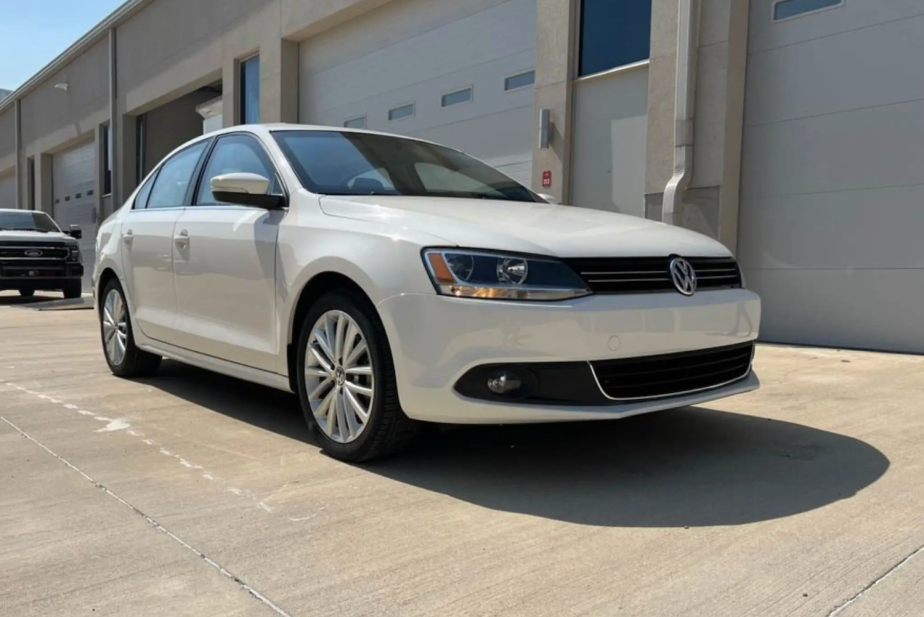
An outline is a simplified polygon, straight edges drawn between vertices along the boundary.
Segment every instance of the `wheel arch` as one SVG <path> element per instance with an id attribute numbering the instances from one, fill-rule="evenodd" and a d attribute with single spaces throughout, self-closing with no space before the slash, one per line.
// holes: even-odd
<path id="1" fill-rule="evenodd" d="M 303 326 L 304 318 L 316 300 L 325 294 L 338 289 L 349 289 L 357 293 L 368 302 L 369 306 L 381 320 L 372 298 L 363 287 L 352 278 L 341 272 L 328 270 L 314 275 L 299 291 L 287 323 L 286 349 L 288 374 L 290 387 L 293 392 L 298 392 L 297 377 L 297 343 L 300 337 Z"/>

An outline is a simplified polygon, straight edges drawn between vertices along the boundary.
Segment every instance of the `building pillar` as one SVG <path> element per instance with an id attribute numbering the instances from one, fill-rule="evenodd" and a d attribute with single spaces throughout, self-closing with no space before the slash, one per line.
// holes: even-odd
<path id="1" fill-rule="evenodd" d="M 683 192 L 681 211 L 674 214 L 678 225 L 706 234 L 719 240 L 734 252 L 737 248 L 738 205 L 743 121 L 749 3 L 735 0 L 701 0 L 694 108 L 692 178 L 688 189 Z M 674 106 L 677 69 L 678 0 L 653 0 L 646 174 L 646 216 L 660 221 L 664 190 L 673 172 L 674 128 Z"/>
<path id="2" fill-rule="evenodd" d="M 27 207 L 26 200 L 25 167 L 26 169 L 24 150 L 22 142 L 22 123 L 21 100 L 17 98 L 14 102 L 14 143 L 15 163 L 14 167 L 16 194 L 15 199 L 16 207 L 21 209 Z"/>
<path id="3" fill-rule="evenodd" d="M 538 22 L 536 53 L 536 76 L 534 89 L 532 186 L 536 191 L 552 195 L 564 203 L 570 199 L 570 178 L 572 111 L 572 84 L 575 74 L 579 0 L 537 0 Z M 540 147 L 539 130 L 542 112 L 545 108 L 550 111 L 551 125 L 549 148 Z M 543 176 L 551 175 L 551 186 L 543 187 Z"/>
<path id="4" fill-rule="evenodd" d="M 54 211 L 53 196 L 52 173 L 52 155 L 47 153 L 42 153 L 35 156 L 35 173 L 36 177 L 35 184 L 35 208 L 48 214 L 53 216 Z"/>
<path id="5" fill-rule="evenodd" d="M 260 109 L 262 122 L 275 122 L 298 123 L 298 94 L 299 46 L 297 42 L 277 38 L 261 48 L 260 55 Z"/>
<path id="6" fill-rule="evenodd" d="M 102 221 L 116 208 L 120 207 L 122 202 L 120 189 L 122 185 L 119 171 L 122 167 L 120 157 L 116 155 L 117 151 L 116 145 L 119 143 L 120 125 L 118 118 L 117 50 L 116 29 L 112 27 L 109 31 L 109 108 L 110 112 L 109 133 L 109 142 L 104 148 L 100 147 L 99 134 L 99 127 L 97 127 L 97 143 L 98 161 L 102 161 L 101 167 L 103 172 L 97 172 L 98 186 L 97 195 L 98 220 Z M 111 197 L 109 211 L 103 208 L 104 178 L 106 165 L 106 161 L 102 159 L 102 154 L 106 151 L 110 152 L 111 166 Z"/>

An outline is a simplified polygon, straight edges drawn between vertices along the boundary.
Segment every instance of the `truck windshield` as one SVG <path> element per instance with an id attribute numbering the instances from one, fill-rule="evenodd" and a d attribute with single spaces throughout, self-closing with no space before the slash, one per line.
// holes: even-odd
<path id="1" fill-rule="evenodd" d="M 295 131 L 274 131 L 274 137 L 306 188 L 315 193 L 325 195 L 393 195 L 468 198 L 531 202 L 541 201 L 532 191 L 492 167 L 453 149 L 415 140 L 376 134 L 345 131 Z"/>
<path id="2" fill-rule="evenodd" d="M 49 216 L 43 212 L 25 211 L 0 211 L 0 231 L 33 231 L 46 233 L 53 232 L 60 232 L 61 230 Z"/>

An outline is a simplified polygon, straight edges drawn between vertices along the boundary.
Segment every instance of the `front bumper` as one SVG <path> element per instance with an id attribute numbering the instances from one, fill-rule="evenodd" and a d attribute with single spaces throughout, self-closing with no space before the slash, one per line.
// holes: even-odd
<path id="1" fill-rule="evenodd" d="M 20 290 L 49 291 L 60 290 L 76 281 L 80 281 L 84 273 L 84 266 L 79 263 L 64 262 L 29 266 L 14 262 L 0 262 L 0 290 Z"/>
<path id="2" fill-rule="evenodd" d="M 597 295 L 566 302 L 546 303 L 499 302 L 451 298 L 437 295 L 409 294 L 388 298 L 377 305 L 392 347 L 401 404 L 408 416 L 421 420 L 450 423 L 517 423 L 617 418 L 703 402 L 755 389 L 760 385 L 755 374 L 727 385 L 686 395 L 607 405 L 543 405 L 477 400 L 460 395 L 453 387 L 468 370 L 486 364 L 580 362 L 658 355 L 734 345 L 757 339 L 760 316 L 760 297 L 745 289 L 704 292 L 688 298 L 675 293 L 622 296 Z"/>

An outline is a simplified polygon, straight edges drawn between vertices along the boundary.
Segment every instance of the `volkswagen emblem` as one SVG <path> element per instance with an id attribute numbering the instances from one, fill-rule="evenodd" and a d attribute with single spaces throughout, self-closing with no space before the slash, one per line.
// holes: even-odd
<path id="1" fill-rule="evenodd" d="M 42 256 L 43 252 L 40 250 L 26 250 L 25 252 L 25 256 L 31 258 L 37 258 Z"/>
<path id="2" fill-rule="evenodd" d="M 692 296 L 695 292 L 697 288 L 697 280 L 695 272 L 693 268 L 689 262 L 682 258 L 676 257 L 671 260 L 669 266 L 670 274 L 674 285 L 681 294 L 688 296 Z"/>

